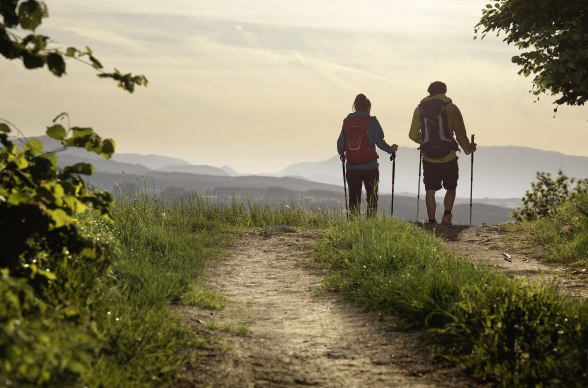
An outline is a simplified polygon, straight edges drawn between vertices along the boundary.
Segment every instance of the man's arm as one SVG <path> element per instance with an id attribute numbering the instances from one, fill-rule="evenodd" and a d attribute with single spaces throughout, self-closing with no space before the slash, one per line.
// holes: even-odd
<path id="1" fill-rule="evenodd" d="M 450 128 L 454 133 L 457 141 L 466 155 L 470 154 L 472 150 L 472 146 L 468 138 L 464 123 L 463 118 L 460 111 L 457 106 L 453 104 L 449 104 L 446 109 L 447 109 L 449 125 Z"/>
<path id="2" fill-rule="evenodd" d="M 419 144 L 423 143 L 422 142 L 421 132 L 420 113 L 418 106 L 414 111 L 409 133 L 409 138 L 418 144 Z"/>

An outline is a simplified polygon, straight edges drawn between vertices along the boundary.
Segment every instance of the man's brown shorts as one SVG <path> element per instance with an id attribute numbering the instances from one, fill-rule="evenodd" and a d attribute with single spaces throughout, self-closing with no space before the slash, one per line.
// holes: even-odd
<path id="1" fill-rule="evenodd" d="M 447 190 L 451 190 L 456 188 L 459 174 L 458 161 L 457 163 L 458 158 L 457 158 L 445 163 L 434 163 L 423 160 L 423 175 L 424 177 L 423 181 L 425 185 L 425 190 L 439 190 L 443 187 Z"/>

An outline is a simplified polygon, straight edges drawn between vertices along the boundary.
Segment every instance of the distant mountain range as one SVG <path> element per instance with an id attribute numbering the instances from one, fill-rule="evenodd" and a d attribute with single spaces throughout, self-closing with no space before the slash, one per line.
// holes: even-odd
<path id="1" fill-rule="evenodd" d="M 508 202 L 522 198 L 535 180 L 537 170 L 554 174 L 560 169 L 570 177 L 588 178 L 588 157 L 566 155 L 558 152 L 544 151 L 530 148 L 509 146 L 510 147 L 479 147 L 474 157 L 473 198 L 497 198 L 504 199 Z M 338 155 L 320 162 L 295 164 L 275 174 L 279 176 L 296 176 L 320 182 L 342 185 L 342 168 Z M 396 162 L 395 193 L 417 194 L 419 171 L 419 152 L 414 148 L 399 147 Z M 458 189 L 458 197 L 469 198 L 471 169 L 471 156 L 459 154 L 460 179 Z M 391 179 L 392 166 L 388 155 L 380 155 L 380 187 L 382 192 L 390 192 L 392 184 Z"/>
<path id="2" fill-rule="evenodd" d="M 507 146 L 480 147 L 475 154 L 474 163 L 473 197 L 480 199 L 484 198 L 501 199 L 506 203 L 519 200 L 530 187 L 538 171 L 548 172 L 554 174 L 560 169 L 569 176 L 579 178 L 588 178 L 588 157 L 566 155 L 558 152 L 546 151 L 523 147 Z M 230 177 L 253 175 L 240 173 L 228 166 L 218 167 L 206 165 L 194 165 L 184 160 L 158 155 L 144 155 L 128 153 L 114 153 L 112 160 L 106 161 L 97 155 L 73 148 L 59 154 L 64 164 L 91 159 L 97 172 L 144 174 L 149 171 L 175 172 Z M 297 163 L 277 172 L 268 174 L 254 174 L 258 176 L 279 177 L 289 177 L 342 187 L 342 167 L 337 155 L 323 161 Z M 419 170 L 419 154 L 416 148 L 400 147 L 397 153 L 395 177 L 395 193 L 417 194 Z M 458 197 L 469 198 L 471 163 L 471 157 L 460 153 L 459 159 L 460 173 Z M 380 155 L 380 184 L 381 192 L 391 192 L 391 162 L 388 155 Z M 58 143 L 44 136 L 40 138 L 45 142 L 48 150 L 58 148 Z"/>
<path id="3" fill-rule="evenodd" d="M 191 165 L 188 161 L 170 157 L 152 154 L 144 155 L 132 153 L 114 153 L 112 160 L 122 163 L 141 165 L 150 169 L 162 169 L 169 166 L 174 166 Z"/>
<path id="4" fill-rule="evenodd" d="M 132 193 L 142 188 L 169 196 L 183 195 L 189 191 L 197 191 L 215 197 L 229 198 L 233 195 L 248 201 L 271 203 L 296 202 L 308 207 L 317 207 L 344 210 L 341 163 L 337 155 L 319 162 L 306 162 L 293 165 L 273 174 L 248 175 L 240 173 L 228 166 L 218 167 L 206 165 L 194 165 L 184 160 L 160 155 L 145 155 L 126 153 L 116 153 L 110 161 L 81 149 L 72 148 L 59 153 L 61 166 L 81 162 L 91 162 L 95 168 L 95 174 L 88 179 L 91 184 L 114 192 L 118 195 Z M 475 155 L 473 190 L 474 204 L 474 223 L 490 222 L 497 223 L 509 221 L 512 209 L 520 205 L 521 198 L 534 180 L 537 170 L 555 174 L 561 168 L 567 175 L 579 178 L 588 178 L 588 158 L 522 147 L 480 147 Z M 397 153 L 395 183 L 395 216 L 399 218 L 416 219 L 416 200 L 419 166 L 419 155 L 417 149 L 401 147 Z M 459 223 L 467 223 L 469 216 L 470 156 L 461 155 L 459 160 L 460 170 L 460 182 L 453 219 Z M 389 212 L 391 184 L 391 163 L 386 155 L 380 157 L 380 210 Z M 46 137 L 41 137 L 45 144 L 45 150 L 58 149 L 60 144 Z M 424 218 L 424 189 L 421 185 L 420 218 Z M 440 194 L 437 201 L 443 201 Z"/>

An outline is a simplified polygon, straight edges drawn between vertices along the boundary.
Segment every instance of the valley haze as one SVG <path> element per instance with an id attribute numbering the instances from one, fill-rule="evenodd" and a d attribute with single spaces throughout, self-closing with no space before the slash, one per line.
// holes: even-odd
<path id="1" fill-rule="evenodd" d="M 110 161 L 80 149 L 70 148 L 59 154 L 60 166 L 81 162 L 91 162 L 96 169 L 88 182 L 101 188 L 114 191 L 148 189 L 170 196 L 178 196 L 193 191 L 224 198 L 239 197 L 245 200 L 269 203 L 284 203 L 301 201 L 309 208 L 318 208 L 344 209 L 341 163 L 337 155 L 318 162 L 306 162 L 295 164 L 271 174 L 244 174 L 228 166 L 194 165 L 182 159 L 160 155 L 144 155 L 133 153 L 115 153 Z M 520 206 L 521 198 L 530 187 L 538 170 L 556 175 L 559 168 L 570 177 L 588 178 L 588 157 L 575 156 L 523 147 L 498 147 L 480 147 L 475 154 L 474 168 L 473 196 L 477 208 L 473 220 L 478 223 L 496 223 L 509 221 L 512 208 Z M 398 218 L 415 219 L 419 161 L 417 148 L 400 147 L 397 153 L 395 184 L 395 214 Z M 469 206 L 470 172 L 471 158 L 459 153 L 460 178 L 456 203 L 456 222 L 466 223 Z M 380 212 L 386 212 L 390 209 L 391 177 L 391 163 L 386 155 L 380 155 Z M 45 151 L 59 148 L 59 144 L 45 136 L 39 138 L 46 143 Z M 424 198 L 424 187 L 421 186 L 421 202 Z M 437 196 L 438 202 L 442 201 L 442 191 Z M 426 207 L 421 203 L 420 210 Z"/>

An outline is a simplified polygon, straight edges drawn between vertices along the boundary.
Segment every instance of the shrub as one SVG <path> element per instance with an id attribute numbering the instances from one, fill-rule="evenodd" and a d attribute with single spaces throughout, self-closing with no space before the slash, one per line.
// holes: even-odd
<path id="1" fill-rule="evenodd" d="M 588 380 L 586 372 L 587 361 L 588 331 L 586 327 L 588 308 L 588 303 L 575 303 L 559 294 L 551 285 L 530 286 L 520 281 L 504 282 L 470 286 L 462 289 L 461 298 L 452 305 L 447 313 L 451 318 L 448 324 L 435 332 L 448 354 L 447 358 L 469 371 L 476 377 L 498 381 L 503 386 L 581 386 Z"/>
<path id="2" fill-rule="evenodd" d="M 0 355 L 3 361 L 0 365 L 0 375 L 15 378 L 20 382 L 40 384 L 77 379 L 90 364 L 91 355 L 97 342 L 97 333 L 83 328 L 91 323 L 84 312 L 95 281 L 104 273 L 109 261 L 104 251 L 105 247 L 98 239 L 82 233 L 78 227 L 78 213 L 91 206 L 108 219 L 112 201 L 111 194 L 97 190 L 89 190 L 80 175 L 92 173 L 92 166 L 81 163 L 58 170 L 56 155 L 51 152 L 43 152 L 43 143 L 36 139 L 25 140 L 20 148 L 8 136 L 10 132 L 8 125 L 0 123 L 0 240 L 3 246 L 0 255 L 0 285 L 2 297 L 0 312 Z M 114 146 L 111 140 L 103 140 L 88 128 L 72 128 L 70 134 L 59 124 L 47 129 L 48 135 L 68 146 L 80 146 L 109 157 Z M 0 385 L 8 384 L 9 380 L 0 381 Z"/>
<path id="3" fill-rule="evenodd" d="M 553 179 L 550 173 L 540 172 L 536 174 L 537 180 L 532 185 L 531 190 L 528 190 L 522 200 L 524 205 L 513 212 L 514 220 L 533 220 L 547 216 L 563 203 L 572 199 L 583 193 L 588 193 L 588 179 L 578 179 L 568 177 L 559 169 L 557 178 Z"/>
<path id="4" fill-rule="evenodd" d="M 527 235 L 526 239 L 532 242 L 534 247 L 538 245 L 544 248 L 542 259 L 561 262 L 574 262 L 588 259 L 588 193 L 581 193 L 571 200 L 564 202 L 550 212 L 549 216 L 530 221 L 522 221 L 508 225 L 504 228 L 512 233 Z"/>

